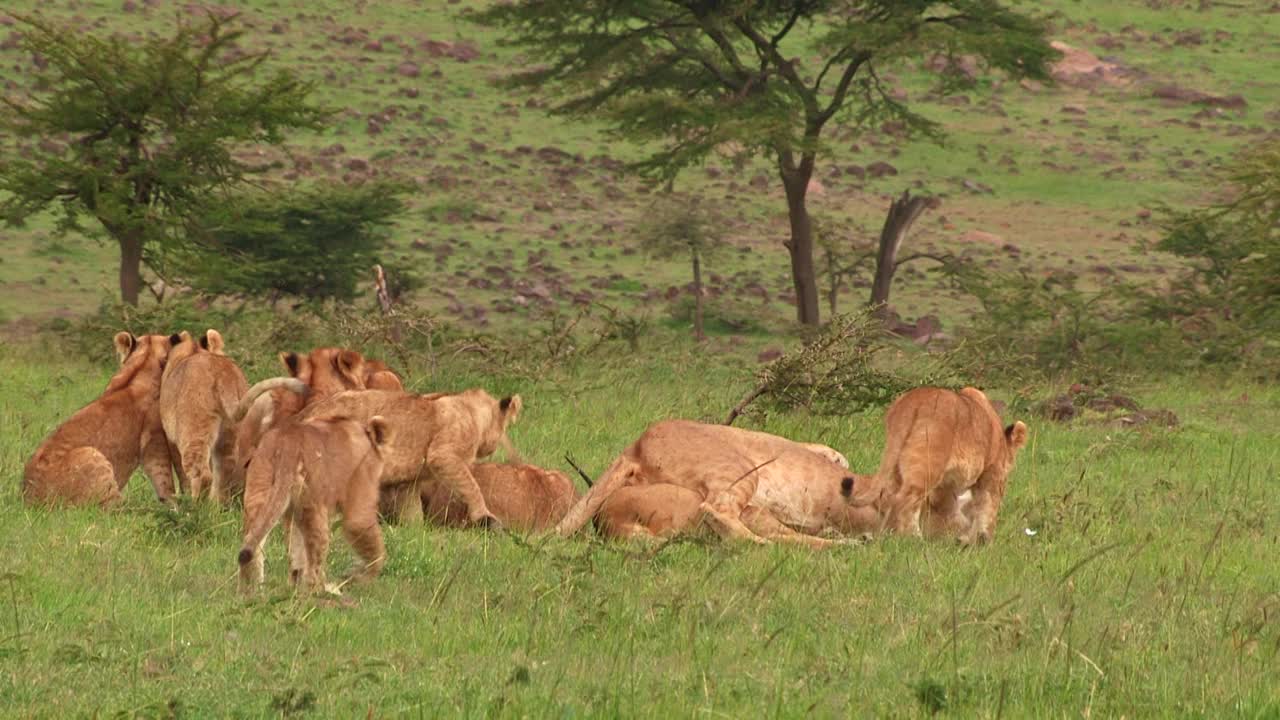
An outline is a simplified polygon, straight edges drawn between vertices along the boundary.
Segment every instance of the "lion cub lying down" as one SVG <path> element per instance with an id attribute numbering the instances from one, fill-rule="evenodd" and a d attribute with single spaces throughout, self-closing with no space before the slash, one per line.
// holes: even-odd
<path id="1" fill-rule="evenodd" d="M 378 575 L 386 558 L 377 514 L 379 480 L 384 468 L 383 456 L 392 433 L 383 417 L 374 416 L 365 424 L 341 417 L 286 421 L 265 434 L 252 458 L 246 478 L 244 497 L 244 541 L 238 556 L 242 592 L 249 593 L 264 580 L 263 544 L 272 529 L 283 517 L 289 551 L 291 582 L 310 589 L 323 589 L 330 534 L 329 515 L 333 510 L 341 510 L 344 535 L 364 563 L 356 568 L 356 576 L 368 578 Z"/>
<path id="2" fill-rule="evenodd" d="M 565 514 L 578 498 L 575 486 L 568 476 L 561 472 L 523 464 L 476 463 L 469 468 L 489 509 L 505 528 L 526 532 L 546 530 L 554 526 Z M 437 481 L 419 485 L 424 516 L 429 522 L 450 527 L 466 527 L 469 523 L 467 505 L 447 484 Z"/>

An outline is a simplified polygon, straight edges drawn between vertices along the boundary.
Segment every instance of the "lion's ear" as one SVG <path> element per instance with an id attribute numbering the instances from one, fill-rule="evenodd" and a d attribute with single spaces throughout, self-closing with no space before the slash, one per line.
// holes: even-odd
<path id="1" fill-rule="evenodd" d="M 300 359 L 297 353 L 291 352 L 280 352 L 279 358 L 290 376 L 298 378 L 300 374 Z"/>
<path id="2" fill-rule="evenodd" d="M 516 420 L 522 407 L 522 401 L 520 395 L 516 394 L 501 399 L 499 403 L 499 407 L 502 414 L 502 422 L 504 427 L 508 425 Z"/>
<path id="3" fill-rule="evenodd" d="M 365 387 L 365 380 L 363 371 L 364 363 L 363 357 L 359 352 L 351 350 L 342 350 L 333 359 L 335 369 L 341 374 L 355 387 Z"/>
<path id="4" fill-rule="evenodd" d="M 1028 430 L 1025 424 L 1021 421 L 1017 421 L 1005 429 L 1005 436 L 1010 449 L 1016 451 L 1025 445 L 1028 438 Z"/>
<path id="5" fill-rule="evenodd" d="M 180 333 L 174 333 L 169 336 L 168 340 L 170 347 L 176 347 L 186 340 L 190 340 L 190 336 L 185 330 Z"/>
<path id="6" fill-rule="evenodd" d="M 389 442 L 393 434 L 390 425 L 384 417 L 380 416 L 374 416 L 369 419 L 368 430 L 371 440 L 375 447 L 383 447 Z"/>
<path id="7" fill-rule="evenodd" d="M 122 331 L 116 334 L 113 340 L 115 349 L 121 364 L 126 360 L 136 346 L 137 340 L 131 333 Z"/>
<path id="8" fill-rule="evenodd" d="M 224 349 L 225 344 L 222 336 L 216 329 L 208 329 L 201 338 L 200 343 L 203 348 L 213 353 L 222 354 Z"/>

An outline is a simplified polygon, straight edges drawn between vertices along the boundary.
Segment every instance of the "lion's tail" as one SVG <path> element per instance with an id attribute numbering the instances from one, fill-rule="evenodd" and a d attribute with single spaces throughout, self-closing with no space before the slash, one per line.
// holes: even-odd
<path id="1" fill-rule="evenodd" d="M 272 473 L 270 488 L 264 500 L 247 492 L 244 499 L 244 512 L 246 523 L 243 545 L 238 554 L 238 561 L 241 566 L 249 564 L 266 536 L 280 520 L 288 507 L 299 473 L 300 458 L 294 457 L 286 459 L 278 454 L 270 469 L 263 469 L 261 464 L 255 464 L 249 471 L 268 472 Z"/>
<path id="2" fill-rule="evenodd" d="M 265 393 L 278 389 L 285 389 L 305 397 L 309 391 L 308 385 L 297 379 L 292 377 L 276 377 L 263 380 L 250 387 L 228 419 L 233 423 L 239 423 L 249 411 L 258 397 Z"/>
<path id="3" fill-rule="evenodd" d="M 574 504 L 556 526 L 556 531 L 559 535 L 567 537 L 579 531 L 598 511 L 611 494 L 626 484 L 639 468 L 638 464 L 625 452 L 612 463 L 603 476 L 592 485 L 589 491 Z"/>

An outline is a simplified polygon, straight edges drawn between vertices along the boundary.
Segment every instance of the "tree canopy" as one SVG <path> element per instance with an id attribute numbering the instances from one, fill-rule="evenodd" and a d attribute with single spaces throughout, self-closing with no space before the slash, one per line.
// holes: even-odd
<path id="1" fill-rule="evenodd" d="M 774 162 L 786 191 L 791 228 L 788 242 L 800 321 L 818 322 L 817 288 L 813 266 L 813 239 L 805 198 L 818 155 L 823 152 L 822 131 L 833 120 L 863 125 L 879 120 L 898 119 L 910 130 L 936 133 L 937 126 L 894 98 L 881 72 L 906 60 L 941 54 L 949 67 L 959 67 L 960 57 L 973 57 L 984 68 L 1048 81 L 1048 64 L 1057 54 L 1046 41 L 1044 23 L 989 0 L 517 0 L 492 6 L 473 15 L 476 21 L 503 29 L 511 43 L 525 51 L 530 67 L 511 76 L 514 85 L 547 90 L 561 97 L 554 110 L 568 115 L 601 117 L 622 138 L 656 143 L 657 149 L 634 167 L 641 172 L 668 179 L 719 148 L 733 148 L 743 156 L 764 155 Z M 940 74 L 941 91 L 972 84 L 975 79 L 960 71 Z"/>
<path id="2" fill-rule="evenodd" d="M 235 19 L 210 14 L 195 25 L 180 20 L 171 36 L 134 39 L 117 35 L 103 37 L 31 17 L 18 17 L 25 49 L 49 61 L 40 85 L 48 89 L 25 98 L 6 97 L 0 127 L 20 137 L 57 140 L 28 146 L 29 156 L 9 156 L 0 168 L 0 217 L 16 226 L 39 212 L 56 211 L 59 231 L 80 230 L 85 217 L 96 221 L 121 248 L 120 287 L 123 300 L 136 305 L 140 284 L 140 268 L 146 248 L 184 242 L 184 232 L 193 216 L 215 194 L 234 188 L 256 169 L 233 154 L 238 145 L 281 143 L 288 129 L 321 127 L 328 111 L 308 103 L 313 85 L 283 70 L 258 79 L 270 52 L 248 52 L 238 44 L 243 35 Z"/>
<path id="3" fill-rule="evenodd" d="M 402 291 L 413 283 L 412 272 L 387 258 L 389 226 L 405 208 L 402 198 L 411 188 L 401 183 L 382 181 L 356 185 L 328 184 L 240 193 L 222 202 L 213 203 L 197 213 L 188 233 L 189 243 L 158 246 L 148 261 L 168 282 L 192 286 L 215 295 L 293 297 L 308 300 L 336 299 L 350 302 L 356 295 L 361 281 L 369 281 L 375 263 L 386 266 Z"/>

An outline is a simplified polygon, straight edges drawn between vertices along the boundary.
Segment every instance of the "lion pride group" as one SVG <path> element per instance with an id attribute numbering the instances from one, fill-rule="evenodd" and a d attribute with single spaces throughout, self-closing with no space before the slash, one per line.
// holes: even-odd
<path id="1" fill-rule="evenodd" d="M 242 590 L 250 592 L 263 581 L 264 542 L 275 525 L 283 523 L 291 583 L 308 588 L 324 588 L 331 513 L 341 513 L 343 533 L 359 557 L 351 578 L 372 578 L 386 562 L 380 520 L 554 532 L 568 536 L 592 521 L 598 533 L 611 538 L 662 538 L 706 527 L 723 538 L 760 543 L 779 541 L 819 548 L 880 532 L 954 537 L 967 544 L 990 541 L 1015 454 L 1026 443 L 1027 429 L 1021 421 L 1003 428 L 998 414 L 980 389 L 915 388 L 898 398 L 885 414 L 886 445 L 875 475 L 852 474 L 843 455 L 830 447 L 732 427 L 677 419 L 658 420 L 616 458 L 583 496 L 562 472 L 519 463 L 506 433 L 523 405 L 518 395 L 498 399 L 481 389 L 429 394 L 408 393 L 393 369 L 352 349 L 318 348 L 307 354 L 279 353 L 287 374 L 250 385 L 212 328 L 199 336 L 117 334 L 113 340 L 121 364 L 101 396 L 63 422 L 41 443 L 25 467 L 21 491 L 28 504 L 115 506 L 133 471 L 141 464 L 161 502 L 173 504 L 178 490 L 223 504 L 242 498 L 243 542 L 238 555 Z M 479 462 L 503 446 L 509 463 Z"/>

